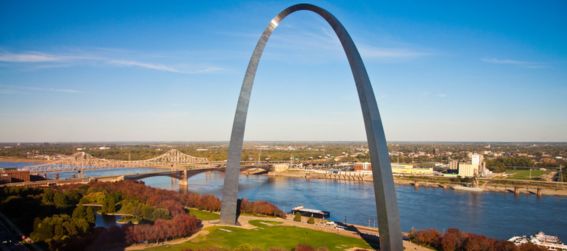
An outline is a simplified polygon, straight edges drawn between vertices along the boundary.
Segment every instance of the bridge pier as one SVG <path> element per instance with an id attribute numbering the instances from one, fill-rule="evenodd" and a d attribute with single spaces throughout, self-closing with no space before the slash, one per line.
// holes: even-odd
<path id="1" fill-rule="evenodd" d="M 186 193 L 189 191 L 187 182 L 184 184 L 180 183 L 178 189 L 179 193 L 185 194 Z"/>
<path id="2" fill-rule="evenodd" d="M 188 174 L 187 169 L 184 169 L 182 174 L 180 178 L 179 184 L 180 186 L 184 186 L 187 187 L 188 185 Z"/>

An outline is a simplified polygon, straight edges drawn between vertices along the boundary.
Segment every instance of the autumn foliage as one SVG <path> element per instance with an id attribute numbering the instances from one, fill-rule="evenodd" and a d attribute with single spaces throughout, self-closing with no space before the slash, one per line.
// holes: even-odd
<path id="1" fill-rule="evenodd" d="M 260 201 L 252 202 L 246 199 L 242 199 L 240 206 L 241 213 L 257 214 L 270 216 L 274 216 L 284 218 L 287 216 L 284 212 L 274 205 L 268 202 L 264 201 Z"/>
<path id="2" fill-rule="evenodd" d="M 409 237 L 412 242 L 439 250 L 448 251 L 529 251 L 544 251 L 545 249 L 530 243 L 519 246 L 514 245 L 512 242 L 492 239 L 488 237 L 464 232 L 454 228 L 449 228 L 445 233 L 441 234 L 434 229 L 428 229 L 417 231 L 411 231 Z"/>
<path id="3" fill-rule="evenodd" d="M 199 230 L 202 222 L 193 216 L 184 214 L 180 214 L 169 220 L 158 219 L 152 224 L 131 225 L 126 228 L 126 241 L 128 244 L 141 243 L 146 241 L 151 242 L 158 242 L 183 237 L 190 236 Z"/>
<path id="4" fill-rule="evenodd" d="M 220 211 L 221 201 L 213 195 L 203 195 L 191 192 L 185 193 L 180 193 L 173 191 L 153 188 L 146 186 L 141 182 L 129 181 L 124 181 L 113 183 L 106 183 L 98 182 L 90 184 L 89 192 L 93 191 L 102 191 L 108 193 L 120 193 L 125 199 L 134 199 L 156 208 L 163 208 L 168 210 L 172 216 L 185 213 L 185 207 L 209 211 Z M 266 201 L 250 201 L 244 198 L 240 204 L 241 213 L 257 214 L 270 216 L 285 217 L 285 213 L 276 206 Z"/>
<path id="5" fill-rule="evenodd" d="M 187 212 L 190 207 L 208 211 L 220 211 L 221 201 L 213 195 L 203 195 L 190 192 L 182 193 L 149 187 L 142 182 L 132 181 L 122 181 L 118 182 L 92 182 L 87 185 L 76 184 L 44 189 L 10 188 L 0 188 L 0 196 L 7 199 L 2 200 L 0 204 L 0 211 L 10 216 L 24 232 L 25 235 L 30 235 L 35 244 L 49 249 L 72 250 L 90 248 L 94 250 L 121 249 L 126 245 L 138 243 L 167 241 L 171 239 L 190 236 L 198 231 L 202 226 L 201 221 Z M 274 205 L 264 201 L 253 202 L 245 199 L 241 201 L 241 213 L 285 217 L 285 213 Z M 107 229 L 101 228 L 95 228 L 96 211 L 102 214 L 110 214 L 117 213 L 136 220 L 139 224 Z M 98 240 L 108 240 L 102 242 Z"/>
<path id="6" fill-rule="evenodd" d="M 127 181 L 123 181 L 121 182 L 111 183 L 99 182 L 91 183 L 89 191 L 104 191 L 108 193 L 117 192 L 121 194 L 125 198 L 135 199 L 141 202 L 156 208 L 163 208 L 168 210 L 172 216 L 185 213 L 184 207 L 191 207 L 211 211 L 220 211 L 220 200 L 212 195 L 202 195 L 190 192 L 186 193 L 180 193 L 173 191 L 153 188 L 146 186 L 143 182 Z"/>
<path id="7" fill-rule="evenodd" d="M 198 231 L 201 227 L 201 221 L 194 217 L 186 214 L 186 208 L 196 208 L 201 210 L 214 211 L 220 211 L 221 201 L 216 197 L 212 195 L 202 195 L 190 192 L 184 193 L 153 188 L 146 186 L 142 182 L 128 181 L 123 181 L 114 183 L 104 183 L 98 182 L 89 184 L 89 192 L 119 193 L 124 200 L 134 200 L 154 208 L 159 208 L 166 209 L 172 217 L 171 219 L 157 219 L 151 224 L 132 225 L 125 228 L 126 242 L 128 244 L 147 242 L 158 242 L 176 238 L 189 236 Z M 253 202 L 245 199 L 241 201 L 241 212 L 253 214 L 267 215 L 272 216 L 285 217 L 285 213 L 274 205 L 268 202 L 262 201 Z"/>

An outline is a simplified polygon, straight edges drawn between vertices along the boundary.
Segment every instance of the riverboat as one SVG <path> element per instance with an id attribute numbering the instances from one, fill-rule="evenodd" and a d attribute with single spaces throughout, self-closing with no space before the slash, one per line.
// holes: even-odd
<path id="1" fill-rule="evenodd" d="M 477 187 L 471 187 L 459 185 L 457 185 L 450 187 L 454 190 L 460 191 L 475 192 L 483 192 L 484 190 L 483 188 Z"/>
<path id="2" fill-rule="evenodd" d="M 545 248 L 552 251 L 567 251 L 567 245 L 566 245 L 560 241 L 559 237 L 551 235 L 547 235 L 541 231 L 536 234 L 531 236 L 515 236 L 511 237 L 508 241 L 512 242 L 518 246 L 525 243 L 531 243 Z"/>
<path id="3" fill-rule="evenodd" d="M 291 214 L 295 214 L 298 213 L 302 215 L 302 216 L 318 218 L 324 218 L 322 219 L 329 218 L 330 214 L 330 212 L 328 211 L 326 211 L 315 209 L 304 208 L 303 206 L 300 206 L 296 207 L 291 210 Z"/>

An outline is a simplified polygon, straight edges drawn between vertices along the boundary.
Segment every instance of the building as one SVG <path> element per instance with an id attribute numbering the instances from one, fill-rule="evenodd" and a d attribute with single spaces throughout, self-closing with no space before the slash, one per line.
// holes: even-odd
<path id="1" fill-rule="evenodd" d="M 449 163 L 449 170 L 458 170 L 459 164 L 459 160 L 451 160 Z"/>
<path id="2" fill-rule="evenodd" d="M 407 164 L 391 163 L 392 172 L 393 174 L 402 175 L 433 175 L 433 168 L 416 168 L 411 164 Z M 371 163 L 364 162 L 366 163 L 355 163 L 354 166 L 354 170 L 358 172 L 370 172 L 370 174 L 372 170 L 372 166 Z"/>
<path id="3" fill-rule="evenodd" d="M 481 167 L 481 163 L 482 165 L 484 162 L 484 160 L 483 155 L 477 154 L 476 153 L 471 156 L 471 161 L 472 165 L 477 165 L 475 166 Z"/>
<path id="4" fill-rule="evenodd" d="M 463 177 L 471 177 L 478 176 L 479 172 L 479 170 L 478 165 L 476 165 L 465 163 L 460 163 L 458 169 L 458 176 Z"/>
<path id="5" fill-rule="evenodd" d="M 466 163 L 459 163 L 458 166 L 458 176 L 463 177 L 486 176 L 491 174 L 491 172 L 486 168 L 484 159 L 483 155 L 475 153 L 473 153 L 469 156 L 471 156 L 471 162 L 470 164 Z"/>
<path id="6" fill-rule="evenodd" d="M 372 169 L 371 163 L 367 162 L 356 162 L 358 163 L 354 163 L 353 169 L 355 170 L 353 171 L 371 171 Z"/>
<path id="7" fill-rule="evenodd" d="M 285 171 L 289 169 L 289 164 L 285 163 L 280 163 L 276 164 L 273 164 L 272 166 L 272 170 L 275 172 L 281 172 Z"/>
<path id="8" fill-rule="evenodd" d="M 402 175 L 433 175 L 433 168 L 417 168 L 415 167 L 411 164 L 406 164 L 392 163 L 391 165 L 393 174 Z"/>
<path id="9" fill-rule="evenodd" d="M 0 183 L 24 182 L 29 182 L 30 180 L 30 172 L 28 171 L 13 170 L 9 170 L 3 169 L 5 170 L 0 171 Z"/>

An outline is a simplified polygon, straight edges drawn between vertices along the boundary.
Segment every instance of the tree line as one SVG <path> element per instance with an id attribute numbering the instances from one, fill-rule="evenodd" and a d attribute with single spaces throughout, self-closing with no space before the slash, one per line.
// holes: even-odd
<path id="1" fill-rule="evenodd" d="M 220 211 L 220 200 L 212 195 L 203 195 L 191 192 L 183 193 L 148 187 L 141 182 L 131 181 L 122 181 L 113 183 L 93 182 L 86 185 L 70 185 L 53 188 L 15 188 L 9 187 L 0 189 L 0 211 L 8 217 L 28 237 L 28 244 L 32 243 L 51 250 L 73 250 L 79 247 L 108 245 L 113 243 L 94 243 L 100 239 L 107 239 L 118 243 L 118 247 L 143 242 L 158 242 L 192 235 L 202 227 L 201 221 L 188 213 L 187 208 L 194 208 L 209 211 Z M 140 224 L 127 225 L 119 228 L 95 228 L 96 213 L 103 214 L 112 214 L 117 213 L 129 215 L 134 218 L 139 219 Z M 241 212 L 255 214 L 285 217 L 285 213 L 272 204 L 264 201 L 255 202 L 243 200 L 241 204 Z"/>
<path id="2" fill-rule="evenodd" d="M 503 172 L 507 169 L 514 167 L 533 167 L 535 162 L 531 159 L 527 157 L 498 157 L 500 158 L 490 159 L 486 161 L 486 167 L 490 170 L 496 172 Z"/>
<path id="3" fill-rule="evenodd" d="M 513 243 L 509 241 L 497 240 L 481 235 L 466 233 L 454 228 L 450 228 L 444 233 L 440 233 L 434 229 L 428 229 L 416 231 L 414 230 L 410 231 L 409 236 L 409 240 L 420 245 L 427 246 L 437 250 L 446 251 L 475 251 L 479 250 L 492 251 L 544 251 L 548 250 L 531 243 L 527 243 L 517 246 Z"/>

